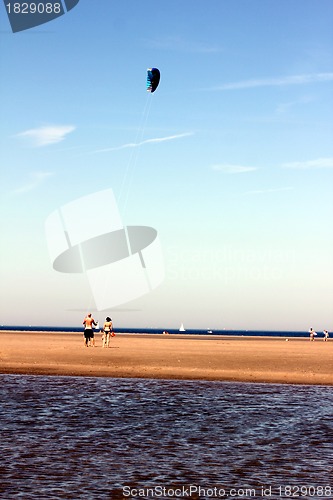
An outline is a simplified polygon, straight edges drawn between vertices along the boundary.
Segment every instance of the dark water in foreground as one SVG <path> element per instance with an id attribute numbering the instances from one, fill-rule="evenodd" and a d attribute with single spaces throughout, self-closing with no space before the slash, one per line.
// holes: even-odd
<path id="1" fill-rule="evenodd" d="M 99 378 L 0 375 L 1 414 L 0 471 L 0 499 L 103 499 L 140 498 L 227 498 L 231 499 L 266 498 L 333 498 L 333 389 L 321 386 L 298 386 L 212 382 L 144 380 Z"/>

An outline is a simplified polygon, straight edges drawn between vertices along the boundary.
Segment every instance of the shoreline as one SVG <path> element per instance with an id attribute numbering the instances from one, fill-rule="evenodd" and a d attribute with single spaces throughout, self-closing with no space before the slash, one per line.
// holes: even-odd
<path id="1" fill-rule="evenodd" d="M 185 380 L 211 380 L 235 382 L 272 383 L 317 385 L 333 385 L 333 339 L 325 343 L 320 337 L 311 343 L 307 337 L 263 337 L 175 334 L 177 335 L 120 333 L 110 340 L 110 349 L 102 348 L 101 333 L 95 333 L 96 347 L 84 347 L 82 333 L 76 332 L 5 331 L 0 331 L 0 374 L 84 376 L 126 378 L 172 379 Z"/>

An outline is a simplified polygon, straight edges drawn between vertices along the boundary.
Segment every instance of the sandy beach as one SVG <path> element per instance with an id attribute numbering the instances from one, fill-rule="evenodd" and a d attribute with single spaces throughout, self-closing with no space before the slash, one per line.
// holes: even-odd
<path id="1" fill-rule="evenodd" d="M 92 376 L 173 379 L 236 381 L 249 382 L 311 384 L 333 385 L 333 341 L 324 342 L 320 337 L 312 343 L 306 338 L 289 339 L 270 337 L 252 337 L 118 334 L 111 341 L 109 348 L 102 348 L 101 333 L 95 334 L 96 347 L 84 347 L 82 334 L 78 333 L 10 332 L 3 330 L 0 334 L 0 373 L 23 374 Z"/>

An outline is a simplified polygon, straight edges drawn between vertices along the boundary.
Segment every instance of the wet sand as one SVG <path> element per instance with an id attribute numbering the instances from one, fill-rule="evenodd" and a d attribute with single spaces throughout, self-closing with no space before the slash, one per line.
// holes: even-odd
<path id="1" fill-rule="evenodd" d="M 290 339 L 270 337 L 249 337 L 211 336 L 119 334 L 111 340 L 109 348 L 102 348 L 101 333 L 95 334 L 96 347 L 84 347 L 82 333 L 7 332 L 3 330 L 0 334 L 0 373 L 84 376 L 104 376 L 108 377 L 209 380 L 274 383 L 333 385 L 333 340 L 324 343 L 321 337 L 312 342 L 307 338 Z"/>

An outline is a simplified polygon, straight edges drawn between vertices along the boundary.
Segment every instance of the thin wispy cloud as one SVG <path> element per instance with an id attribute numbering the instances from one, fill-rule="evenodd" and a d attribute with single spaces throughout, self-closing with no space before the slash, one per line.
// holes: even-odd
<path id="1" fill-rule="evenodd" d="M 12 191 L 13 194 L 22 194 L 33 190 L 39 187 L 43 184 L 46 179 L 53 175 L 54 174 L 50 172 L 46 172 L 38 171 L 36 172 L 31 172 L 29 176 L 29 180 L 23 185 L 17 188 Z"/>
<path id="2" fill-rule="evenodd" d="M 215 87 L 212 87 L 211 90 L 230 90 L 247 89 L 261 87 L 276 87 L 296 85 L 303 85 L 315 83 L 322 83 L 326 82 L 333 81 L 333 72 L 328 72 L 326 73 L 320 73 L 306 74 L 286 76 L 271 78 L 251 79 L 223 84 Z"/>
<path id="3" fill-rule="evenodd" d="M 195 53 L 203 54 L 216 53 L 223 51 L 220 46 L 199 41 L 195 42 L 192 40 L 187 40 L 180 36 L 171 36 L 158 39 L 149 40 L 149 46 L 161 50 L 174 50 L 182 52 Z"/>
<path id="4" fill-rule="evenodd" d="M 154 144 L 180 139 L 186 137 L 192 136 L 194 132 L 188 132 L 186 133 L 178 134 L 164 137 L 154 138 L 148 139 L 140 142 L 134 143 L 128 143 L 118 146 L 102 149 L 94 151 L 96 153 L 115 151 L 123 149 L 134 148 L 139 147 L 143 145 L 150 144 Z"/>
<path id="5" fill-rule="evenodd" d="M 281 165 L 282 168 L 297 169 L 302 169 L 300 170 L 309 169 L 325 169 L 329 168 L 329 169 L 333 168 L 333 157 L 329 157 L 327 158 L 321 158 L 313 160 L 301 161 L 291 162 L 285 163 Z"/>
<path id="6" fill-rule="evenodd" d="M 52 125 L 48 126 L 44 126 L 39 128 L 31 129 L 27 130 L 16 135 L 16 136 L 27 140 L 32 146 L 37 147 L 41 147 L 52 144 L 58 143 L 64 140 L 67 135 L 75 130 L 75 126 L 69 125 Z"/>
<path id="7" fill-rule="evenodd" d="M 281 192 L 290 191 L 294 189 L 293 187 L 283 187 L 279 188 L 272 188 L 260 190 L 256 190 L 248 191 L 244 194 L 251 195 L 255 195 L 268 194 L 277 193 Z"/>
<path id="8" fill-rule="evenodd" d="M 225 174 L 240 174 L 249 172 L 257 170 L 257 167 L 245 166 L 238 165 L 232 164 L 216 164 L 211 166 L 213 170 L 221 172 Z"/>
<path id="9" fill-rule="evenodd" d="M 276 114 L 279 115 L 283 115 L 290 112 L 293 108 L 304 105 L 313 103 L 316 99 L 312 96 L 301 96 L 300 98 L 292 101 L 285 102 L 278 104 L 277 108 L 276 109 Z"/>

